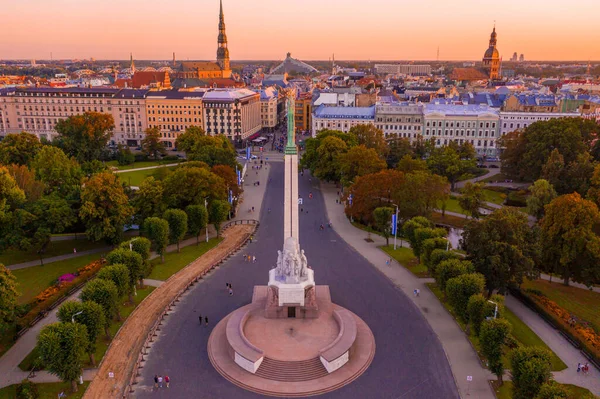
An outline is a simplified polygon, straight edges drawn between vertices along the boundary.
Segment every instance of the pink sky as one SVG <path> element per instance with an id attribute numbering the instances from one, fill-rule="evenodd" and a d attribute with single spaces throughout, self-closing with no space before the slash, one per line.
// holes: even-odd
<path id="1" fill-rule="evenodd" d="M 505 61 L 515 52 L 524 53 L 527 60 L 600 60 L 600 31 L 597 27 L 600 5 L 599 0 L 580 0 L 575 3 L 562 0 L 509 0 L 493 1 L 471 0 L 368 0 L 223 0 L 231 59 L 283 59 L 289 50 L 294 57 L 306 60 L 327 60 L 334 52 L 336 59 L 413 60 L 435 60 L 438 45 L 441 60 L 480 60 L 487 46 L 495 19 L 498 33 L 498 48 Z M 132 51 L 135 59 L 171 59 L 174 50 L 178 59 L 215 59 L 219 0 L 20 0 L 5 2 L 2 7 L 3 20 L 0 38 L 0 59 L 28 58 L 49 58 L 52 51 L 54 59 L 73 58 L 126 59 Z"/>

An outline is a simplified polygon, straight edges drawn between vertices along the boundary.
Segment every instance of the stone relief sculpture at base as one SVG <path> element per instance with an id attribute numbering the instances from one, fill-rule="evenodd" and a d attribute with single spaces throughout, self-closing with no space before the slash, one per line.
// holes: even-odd
<path id="1" fill-rule="evenodd" d="M 298 283 L 306 279 L 307 275 L 307 259 L 304 250 L 298 252 L 298 246 L 295 239 L 292 237 L 288 237 L 285 242 L 283 252 L 278 250 L 278 254 L 276 270 L 276 279 L 288 283 Z"/>

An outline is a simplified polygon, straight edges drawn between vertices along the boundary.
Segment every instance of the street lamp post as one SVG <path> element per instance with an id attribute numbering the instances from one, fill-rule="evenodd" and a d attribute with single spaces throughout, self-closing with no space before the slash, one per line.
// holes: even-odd
<path id="1" fill-rule="evenodd" d="M 393 204 L 396 208 L 395 218 L 393 222 L 394 222 L 395 225 L 393 226 L 394 230 L 394 250 L 398 249 L 397 248 L 397 241 L 398 219 L 399 209 L 398 205 L 394 204 Z"/>
<path id="2" fill-rule="evenodd" d="M 497 303 L 490 300 L 488 300 L 488 302 L 494 304 L 495 306 L 494 315 L 494 319 L 498 318 L 497 317 L 498 308 L 498 304 Z"/>
<path id="3" fill-rule="evenodd" d="M 74 320 L 75 316 L 76 316 L 83 313 L 83 311 L 79 311 L 81 312 L 78 312 L 72 315 L 72 323 L 75 323 L 75 318 Z"/>
<path id="4" fill-rule="evenodd" d="M 204 201 L 206 212 L 207 210 L 207 224 L 205 229 L 206 235 L 206 241 L 208 244 L 209 239 L 208 234 L 208 212 L 207 203 L 208 205 L 207 199 L 210 197 L 205 197 Z"/>

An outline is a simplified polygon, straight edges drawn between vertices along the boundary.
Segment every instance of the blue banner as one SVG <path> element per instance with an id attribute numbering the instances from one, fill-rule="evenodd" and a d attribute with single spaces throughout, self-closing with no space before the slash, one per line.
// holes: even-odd
<path id="1" fill-rule="evenodd" d="M 393 214 L 392 217 L 392 229 L 391 234 L 396 236 L 397 226 L 396 214 Z"/>
<path id="2" fill-rule="evenodd" d="M 240 186 L 242 182 L 241 181 L 241 171 L 239 170 L 237 170 L 237 182 L 238 186 Z"/>
<path id="3" fill-rule="evenodd" d="M 249 160 L 251 159 L 251 149 L 248 145 L 248 147 L 246 147 L 246 159 Z"/>
<path id="4" fill-rule="evenodd" d="M 229 190 L 229 193 L 228 200 L 230 204 L 233 204 L 233 197 L 232 190 Z"/>
<path id="5" fill-rule="evenodd" d="M 353 204 L 353 196 L 351 193 L 348 197 L 348 204 L 351 205 Z"/>

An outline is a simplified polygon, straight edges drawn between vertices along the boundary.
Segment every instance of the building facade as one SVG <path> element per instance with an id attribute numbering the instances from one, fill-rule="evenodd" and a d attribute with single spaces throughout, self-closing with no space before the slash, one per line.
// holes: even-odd
<path id="1" fill-rule="evenodd" d="M 398 75 L 400 74 L 414 76 L 426 76 L 431 74 L 431 65 L 415 65 L 409 64 L 405 65 L 397 64 L 375 64 L 375 70 L 377 74 L 391 74 Z"/>
<path id="2" fill-rule="evenodd" d="M 426 104 L 424 112 L 424 139 L 435 139 L 436 146 L 448 145 L 452 141 L 461 144 L 468 142 L 472 144 L 479 155 L 496 156 L 497 152 L 496 140 L 499 136 L 499 110 L 481 105 L 464 105 Z"/>
<path id="3" fill-rule="evenodd" d="M 295 126 L 297 131 L 302 133 L 311 131 L 312 121 L 312 111 L 313 107 L 312 98 L 312 93 L 308 92 L 309 93 L 300 93 L 295 101 Z"/>
<path id="4" fill-rule="evenodd" d="M 252 138 L 252 136 L 260 131 L 262 126 L 260 94 L 247 89 L 238 89 L 234 90 L 222 89 L 215 89 L 205 93 L 202 100 L 203 104 L 203 117 L 206 133 L 211 135 L 222 134 L 226 136 L 233 141 L 235 145 L 241 146 L 244 140 Z"/>
<path id="5" fill-rule="evenodd" d="M 501 136 L 514 131 L 521 131 L 533 123 L 540 121 L 546 121 L 551 119 L 569 117 L 582 117 L 579 112 L 566 113 L 556 112 L 524 112 L 500 111 L 499 115 L 500 121 L 500 136 Z"/>
<path id="6" fill-rule="evenodd" d="M 374 124 L 375 120 L 375 106 L 369 107 L 333 107 L 321 105 L 314 109 L 311 133 L 314 138 L 318 132 L 324 129 L 339 130 L 347 133 L 353 127 L 362 124 Z"/>
<path id="7" fill-rule="evenodd" d="M 262 126 L 263 130 L 268 131 L 273 131 L 278 124 L 278 99 L 279 95 L 277 90 L 275 88 L 271 87 L 260 91 L 261 117 Z"/>
<path id="8" fill-rule="evenodd" d="M 384 132 L 385 138 L 407 138 L 413 140 L 423 133 L 423 125 L 424 105 L 416 103 L 396 103 L 392 104 L 376 104 L 375 126 Z"/>

